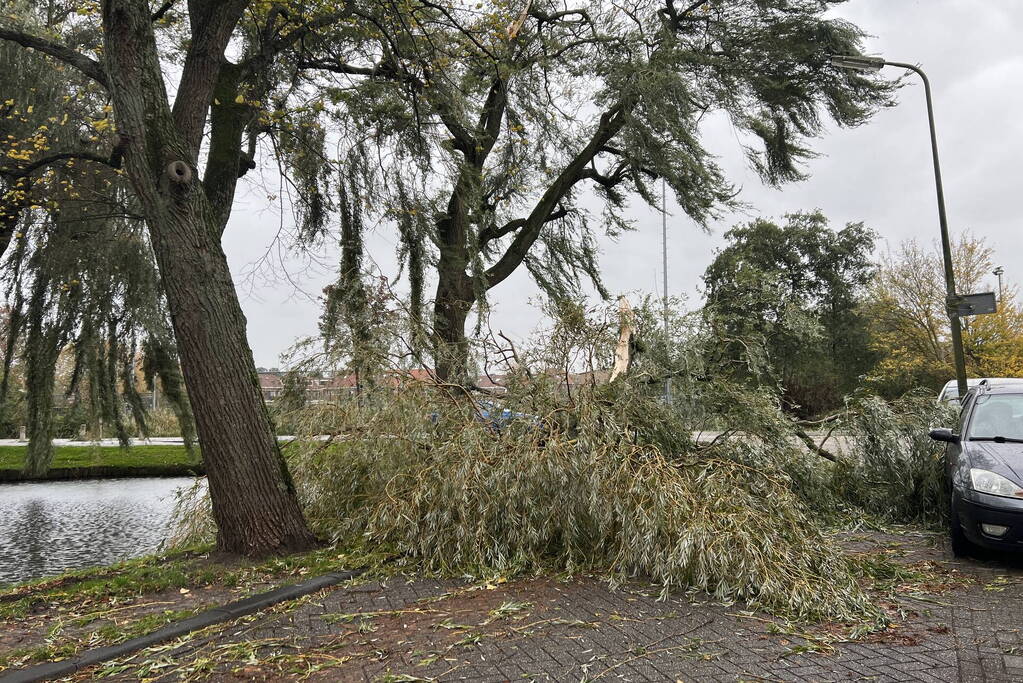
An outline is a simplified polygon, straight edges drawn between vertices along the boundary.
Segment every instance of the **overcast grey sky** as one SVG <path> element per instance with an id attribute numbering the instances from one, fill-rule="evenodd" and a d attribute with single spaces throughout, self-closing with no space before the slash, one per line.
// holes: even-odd
<path id="1" fill-rule="evenodd" d="M 1023 280 L 1023 234 L 1019 209 L 1023 190 L 1019 168 L 1023 154 L 1023 0 L 851 0 L 835 14 L 852 21 L 871 34 L 868 52 L 923 66 L 932 81 L 949 223 L 954 232 L 966 229 L 987 239 L 1011 281 Z M 879 233 L 881 251 L 911 237 L 928 243 L 937 238 L 938 228 L 923 89 L 915 75 L 899 93 L 899 104 L 856 130 L 832 130 L 814 146 L 822 156 L 809 164 L 810 179 L 775 190 L 763 187 L 756 176 L 746 169 L 734 132 L 726 122 L 711 120 L 704 133 L 709 147 L 718 154 L 732 181 L 744 188 L 740 198 L 753 207 L 751 215 L 778 216 L 791 211 L 821 208 L 837 227 L 849 221 L 862 221 Z M 252 186 L 241 196 L 225 238 L 225 247 L 239 286 L 257 365 L 273 366 L 298 337 L 314 334 L 320 308 L 315 298 L 333 275 L 334 253 L 323 254 L 320 266 L 292 256 L 283 258 L 273 242 L 280 218 L 267 204 L 265 189 Z M 614 241 L 604 239 L 601 263 L 611 293 L 650 292 L 660 280 L 661 246 L 660 215 L 643 208 L 635 209 L 637 230 Z M 669 291 L 698 303 L 700 277 L 729 227 L 750 217 L 736 214 L 716 223 L 708 235 L 679 213 L 668 218 Z M 491 291 L 493 327 L 518 338 L 528 335 L 540 318 L 529 300 L 539 295 L 523 270 Z M 396 274 L 395 239 L 385 226 L 366 240 L 369 254 L 385 276 Z M 888 67 L 885 74 L 895 78 L 901 71 Z M 266 262 L 277 264 L 269 273 Z"/>

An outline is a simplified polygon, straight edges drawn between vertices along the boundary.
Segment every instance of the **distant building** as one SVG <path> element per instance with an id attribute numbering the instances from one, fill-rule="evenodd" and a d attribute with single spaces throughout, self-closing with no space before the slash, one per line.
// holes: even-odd
<path id="1" fill-rule="evenodd" d="M 257 372 L 260 387 L 264 401 L 271 402 L 275 400 L 283 390 L 283 381 L 279 372 L 270 372 L 263 368 L 259 368 Z"/>
<path id="2" fill-rule="evenodd" d="M 355 373 L 343 374 L 339 373 L 332 376 L 316 374 L 303 377 L 306 401 L 316 403 L 350 397 L 358 394 L 359 386 Z M 284 389 L 284 373 L 275 368 L 271 370 L 257 369 L 261 391 L 265 402 L 271 403 L 279 397 Z M 385 386 L 396 388 L 406 381 L 430 381 L 433 377 L 432 372 L 426 369 L 413 369 L 406 371 L 390 373 L 384 381 Z"/>
<path id="3" fill-rule="evenodd" d="M 498 374 L 489 374 L 478 377 L 476 384 L 478 388 L 491 394 L 500 395 L 507 393 L 508 389 L 504 383 L 507 376 Z"/>

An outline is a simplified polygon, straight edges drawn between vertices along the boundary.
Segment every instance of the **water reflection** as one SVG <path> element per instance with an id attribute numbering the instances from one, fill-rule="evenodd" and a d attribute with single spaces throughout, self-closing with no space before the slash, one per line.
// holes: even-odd
<path id="1" fill-rule="evenodd" d="M 192 478 L 142 478 L 128 479 L 0 484 L 0 584 L 26 580 L 86 567 L 105 565 L 157 551 L 168 534 L 175 491 L 194 482 Z"/>

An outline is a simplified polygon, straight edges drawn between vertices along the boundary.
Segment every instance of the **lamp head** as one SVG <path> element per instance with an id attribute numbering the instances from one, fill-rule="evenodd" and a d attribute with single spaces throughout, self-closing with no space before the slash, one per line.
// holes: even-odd
<path id="1" fill-rule="evenodd" d="M 830 55 L 829 60 L 834 66 L 860 72 L 876 72 L 886 65 L 885 58 L 860 55 Z"/>

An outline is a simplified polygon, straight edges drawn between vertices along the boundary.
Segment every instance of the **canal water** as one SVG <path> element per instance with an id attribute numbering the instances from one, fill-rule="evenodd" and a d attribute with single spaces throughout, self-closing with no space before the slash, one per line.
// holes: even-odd
<path id="1" fill-rule="evenodd" d="M 17 483 L 0 484 L 0 585 L 48 576 L 74 569 L 107 565 L 123 560 L 157 552 L 168 538 L 176 491 L 193 486 L 194 478 L 145 478 Z"/>

